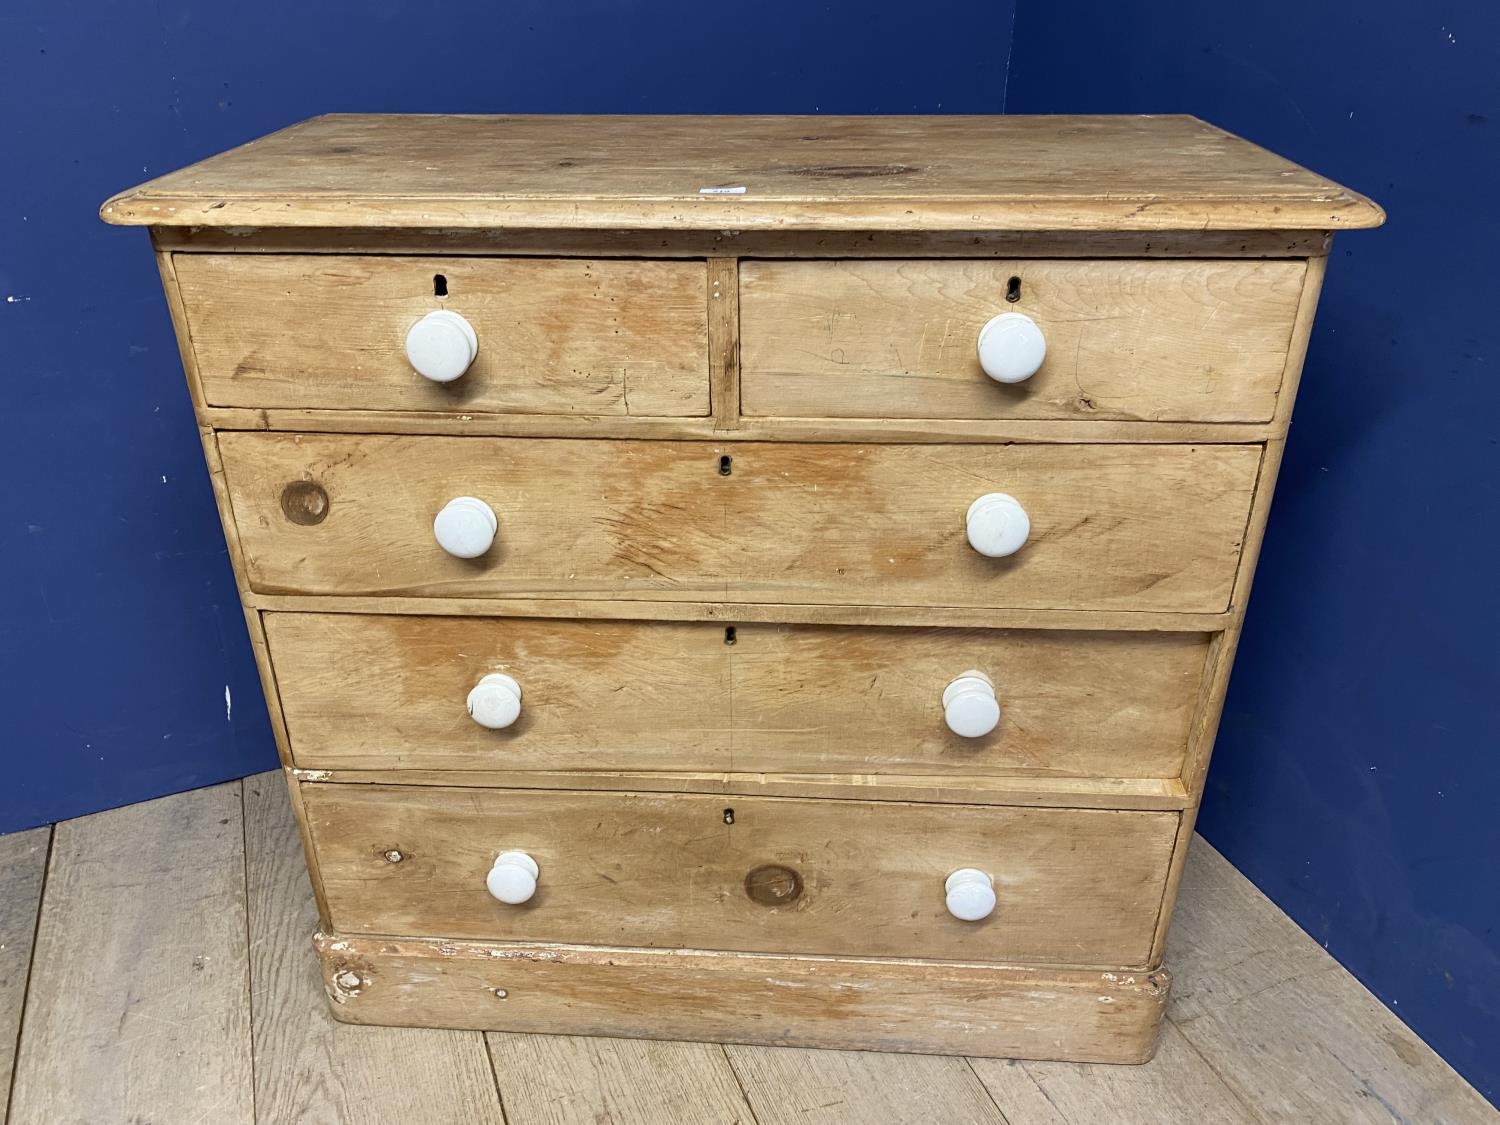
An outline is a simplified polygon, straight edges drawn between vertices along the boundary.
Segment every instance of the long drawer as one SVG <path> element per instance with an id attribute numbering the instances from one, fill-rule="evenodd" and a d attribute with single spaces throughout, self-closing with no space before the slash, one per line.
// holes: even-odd
<path id="1" fill-rule="evenodd" d="M 884 418 L 983 419 L 1097 419 L 1202 422 L 1264 422 L 1273 417 L 1306 268 L 1301 261 L 1159 260 L 1138 261 L 751 261 L 741 265 L 742 405 L 747 415 Z M 1018 312 L 1033 319 L 1046 340 L 1046 358 L 1037 372 L 1023 383 L 1001 385 L 983 374 L 975 347 L 979 331 L 991 317 Z"/>
<path id="2" fill-rule="evenodd" d="M 1259 465 L 1260 447 L 1144 445 L 880 446 L 239 433 L 219 435 L 222 463 L 251 586 L 261 592 L 375 595 L 661 599 L 844 605 L 1223 611 L 1228 605 Z M 1015 496 L 1030 518 L 1030 538 L 1018 552 L 1002 559 L 980 555 L 966 537 L 970 503 L 993 491 Z M 452 558 L 434 541 L 433 517 L 454 497 L 479 497 L 499 518 L 495 544 L 480 558 Z"/>
<path id="3" fill-rule="evenodd" d="M 294 759 L 300 767 L 339 769 L 512 770 L 659 770 L 790 773 L 874 773 L 1154 778 L 1179 777 L 1206 652 L 1205 635 L 870 628 L 270 612 L 264 621 Z M 973 669 L 993 681 L 999 722 L 991 733 L 965 737 L 949 729 L 943 697 L 948 684 Z M 521 716 L 502 729 L 488 729 L 472 719 L 466 701 L 482 676 L 508 674 L 521 686 Z"/>
<path id="4" fill-rule="evenodd" d="M 709 412 L 706 265 L 700 261 L 680 261 L 244 254 L 179 254 L 173 260 L 205 402 L 221 406 L 569 415 L 703 416 Z M 475 332 L 478 349 L 466 374 L 450 383 L 433 383 L 415 372 L 403 348 L 407 332 L 425 314 L 442 309 L 464 316 Z"/>
<path id="5" fill-rule="evenodd" d="M 1179 819 L 1177 813 L 988 807 L 686 795 L 652 795 L 305 784 L 303 798 L 333 928 L 341 932 L 545 942 L 1112 966 L 1143 965 L 1148 959 Z M 993 875 L 997 900 L 993 914 L 979 922 L 961 922 L 945 909 L 945 879 L 961 867 Z M 526 851 L 541 869 L 534 896 L 519 907 L 498 902 L 486 890 L 486 876 L 499 853 Z"/>

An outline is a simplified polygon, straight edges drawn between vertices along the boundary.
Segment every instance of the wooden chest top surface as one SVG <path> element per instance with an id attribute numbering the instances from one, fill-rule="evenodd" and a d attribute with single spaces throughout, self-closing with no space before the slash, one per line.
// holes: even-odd
<path id="1" fill-rule="evenodd" d="M 1189 116 L 1079 116 L 813 117 L 325 115 L 293 126 L 122 193 L 103 204 L 103 219 L 121 225 L 236 227 L 453 228 L 716 230 L 731 228 L 899 231 L 986 230 L 1327 230 L 1378 226 L 1384 213 L 1366 198 L 1223 130 Z"/>

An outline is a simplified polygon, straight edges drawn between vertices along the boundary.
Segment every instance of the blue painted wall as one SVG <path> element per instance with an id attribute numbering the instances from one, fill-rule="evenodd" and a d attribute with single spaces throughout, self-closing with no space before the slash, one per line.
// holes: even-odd
<path id="1" fill-rule="evenodd" d="M 1009 104 L 1011 112 L 1193 112 L 1375 197 L 1390 214 L 1384 229 L 1337 238 L 1200 823 L 1203 834 L 1493 1101 L 1500 1090 L 1500 814 L 1500 663 L 1492 633 L 1500 618 L 1500 284 L 1500 9 L 1485 0 L 1319 4 L 1290 0 L 1229 4 L 1160 0 L 1146 7 L 1091 0 L 1023 0 L 1016 27 Z"/>
<path id="2" fill-rule="evenodd" d="M 999 112 L 1004 91 L 1012 4 L 963 0 L 940 21 L 912 20 L 903 5 L 763 2 L 747 9 L 640 0 L 369 2 L 350 20 L 347 5 L 264 0 L 248 4 L 8 0 L 0 24 L 0 366 L 3 373 L 0 509 L 0 674 L 8 726 L 0 740 L 0 831 L 9 831 L 273 767 L 274 751 L 155 267 L 144 233 L 105 227 L 96 217 L 98 205 L 113 192 L 300 119 L 327 111 L 500 112 Z M 955 20 L 971 29 L 962 39 L 950 34 Z"/>
<path id="3" fill-rule="evenodd" d="M 1489 869 L 1500 855 L 1497 651 L 1485 635 L 1500 617 L 1494 571 L 1500 419 L 1494 277 L 1500 238 L 1492 195 L 1500 175 L 1500 15 L 1478 0 L 1430 5 L 1194 4 L 1171 0 L 1145 8 L 1086 0 L 1022 0 L 1007 102 L 1011 112 L 1196 112 L 1374 195 L 1392 214 L 1384 230 L 1343 236 L 1334 260 L 1201 824 L 1210 839 L 1492 1098 L 1500 1082 L 1500 905 Z M 266 769 L 275 759 L 164 306 L 143 234 L 101 226 L 95 208 L 111 192 L 308 115 L 331 110 L 495 112 L 995 112 L 1005 106 L 1013 4 L 967 2 L 925 21 L 907 5 L 760 3 L 753 12 L 626 0 L 508 4 L 374 0 L 356 21 L 287 0 L 240 6 L 9 0 L 0 35 L 0 353 L 6 421 L 0 496 L 0 673 L 9 725 L 0 745 L 0 832 Z"/>

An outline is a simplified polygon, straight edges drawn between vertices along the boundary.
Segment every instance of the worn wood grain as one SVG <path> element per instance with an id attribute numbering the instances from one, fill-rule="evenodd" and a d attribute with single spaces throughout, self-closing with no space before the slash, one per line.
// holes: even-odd
<path id="1" fill-rule="evenodd" d="M 8 1125 L 135 1125 L 139 1122 L 207 1122 L 247 1125 L 253 1121 L 244 859 L 240 795 L 237 781 L 67 822 L 57 826 L 39 924 Z"/>
<path id="2" fill-rule="evenodd" d="M 1332 235 L 1318 230 L 1154 231 L 859 231 L 783 231 L 772 229 L 688 231 L 592 230 L 493 228 L 381 228 L 221 227 L 154 227 L 152 244 L 168 252 L 460 254 L 562 257 L 724 257 L 911 258 L 916 257 L 1003 258 L 1300 258 L 1327 255 Z"/>
<path id="3" fill-rule="evenodd" d="M 0 1125 L 5 1125 L 8 1099 L 20 1032 L 23 1008 L 31 966 L 34 941 L 51 837 L 51 828 L 45 827 L 0 836 Z"/>
<path id="4" fill-rule="evenodd" d="M 304 784 L 303 797 L 333 924 L 340 932 L 653 947 L 681 947 L 860 956 L 922 957 L 1115 967 L 1144 964 L 1156 922 L 1165 871 L 1178 820 L 1175 813 L 943 805 L 941 833 L 933 832 L 934 807 L 912 804 L 711 796 Z M 967 924 L 948 915 L 942 881 L 956 868 L 973 866 L 992 873 L 1001 905 L 989 920 Z M 485 890 L 485 877 L 499 851 L 527 851 L 543 870 L 535 897 L 519 908 L 500 905 Z M 770 906 L 747 893 L 751 872 L 771 865 L 795 873 L 798 889 Z"/>
<path id="5" fill-rule="evenodd" d="M 1182 773 L 1184 785 L 1193 798 L 1192 806 L 1184 815 L 1170 873 L 1165 902 L 1154 947 L 1156 957 L 1162 957 L 1174 905 L 1222 713 L 1251 584 L 1258 561 L 1285 446 L 1284 433 L 1266 442 L 1253 498 L 1232 600 L 1234 619 L 1213 640 Z M 1309 261 L 1286 359 L 1282 393 L 1277 406 L 1277 424 L 1284 428 L 1289 422 L 1301 376 L 1327 262 L 1320 258 Z"/>
<path id="6" fill-rule="evenodd" d="M 334 769 L 715 771 L 933 774 L 951 778 L 1002 774 L 1169 779 L 1179 776 L 1208 643 L 1205 634 L 1111 634 L 774 626 L 291 613 L 266 615 L 266 626 L 297 766 Z M 960 738 L 943 721 L 942 692 L 951 679 L 973 669 L 994 681 L 1001 704 L 1001 726 L 983 738 Z M 521 718 L 501 732 L 473 723 L 464 704 L 470 688 L 491 671 L 512 675 L 524 689 Z"/>
<path id="7" fill-rule="evenodd" d="M 834 1044 L 1138 1062 L 1151 1051 L 1166 978 L 1117 968 L 1157 965 L 1287 426 L 1331 229 L 1381 222 L 1370 201 L 1192 118 L 617 118 L 335 117 L 317 118 L 106 203 L 108 221 L 150 224 L 267 695 L 322 902 L 322 920 L 374 936 L 322 938 L 326 987 L 339 1019 Z M 1177 1077 L 1071 1081 L 1038 1069 L 1019 1090 L 1068 1116 L 1108 1114 L 1108 1098 L 1154 1099 L 1167 1115 L 1212 1119 L 1236 1078 L 1206 1079 L 1189 1035 L 1168 1037 Z M 454 387 L 436 388 L 409 372 L 399 344 L 410 322 L 438 306 L 466 313 L 480 330 L 480 363 Z M 315 1085 L 338 1033 L 289 1023 L 279 1074 L 256 1087 L 278 1114 L 363 1114 Z M 956 656 L 1001 680 L 1004 725 L 988 746 L 952 746 L 932 700 Z M 1051 357 L 1030 385 L 1000 389 L 975 371 L 974 333 L 996 310 L 1042 321 Z M 1017 494 L 1034 521 L 1029 547 L 998 564 L 967 549 L 962 512 L 983 491 Z M 458 494 L 482 495 L 501 513 L 500 544 L 478 563 L 452 561 L 431 542 L 432 514 Z M 528 688 L 523 722 L 498 738 L 472 727 L 456 705 L 477 675 L 503 666 Z M 984 926 L 955 928 L 935 888 L 954 865 L 975 861 L 1001 875 L 1001 911 Z M 524 909 L 506 912 L 478 889 L 495 849 L 519 844 L 543 857 L 543 892 Z M 666 1078 L 643 1100 L 608 1081 L 559 1112 L 670 1115 L 693 1097 Z M 663 1072 L 713 1055 L 602 1048 L 605 1067 L 641 1057 Z M 581 1075 L 588 1047 L 517 1039 L 512 1044 Z M 329 518 L 294 524 L 285 488 L 327 489 Z M 940 1103 L 899 1095 L 843 1102 L 911 1118 Z M 745 860 L 768 856 L 793 897 L 767 900 Z M 834 1062 L 826 1084 L 865 1093 L 854 1062 Z M 396 1117 L 449 1107 L 439 1090 L 422 1105 L 374 1099 Z M 748 1031 L 725 1027 L 725 997 L 762 1019 Z M 1267 1120 L 1309 1114 L 1294 1082 Z M 964 1120 L 976 1081 L 941 1116 Z M 799 1093 L 777 1109 L 829 1112 Z M 436 934 L 526 940 L 483 947 Z M 816 1067 L 782 1083 L 814 1092 Z"/>
<path id="8" fill-rule="evenodd" d="M 1023 1125 L 1009 1120 L 987 1094 L 965 1059 L 928 1056 L 732 1045 L 724 1048 L 747 1094 L 760 1125 L 890 1125 Z"/>
<path id="9" fill-rule="evenodd" d="M 744 412 L 770 416 L 967 419 L 1089 419 L 1197 422 L 1267 422 L 1273 417 L 1305 268 L 1303 262 L 1145 261 L 844 261 L 744 262 L 740 268 Z M 1047 355 L 1038 372 L 1021 384 L 1001 385 L 984 375 L 975 344 L 985 322 L 1004 312 L 1031 316 L 1046 337 Z"/>
<path id="10" fill-rule="evenodd" d="M 904 1052 L 1140 1062 L 1150 1057 L 1171 983 L 1167 972 L 1125 973 L 944 962 L 755 955 L 691 949 L 654 950 L 562 945 L 501 944 L 321 934 L 316 941 L 337 1017 L 351 1022 L 443 1026 L 518 1031 L 661 1038 L 791 1046 L 881 1049 Z M 651 1028 L 641 1026 L 640 1012 L 651 1012 Z"/>
<path id="11" fill-rule="evenodd" d="M 248 602 L 248 583 L 239 532 L 225 482 L 217 434 L 211 427 L 202 426 L 200 433 L 207 468 L 242 604 L 247 633 L 260 681 L 278 757 L 284 769 L 292 765 L 292 757 L 274 671 L 270 662 L 261 613 Z M 320 886 L 316 878 L 317 858 L 303 827 L 302 834 L 307 865 L 314 875 L 314 887 Z M 186 330 L 179 301 L 172 301 L 173 317 L 180 339 L 186 339 Z M 185 357 L 190 386 L 196 382 L 196 368 L 189 357 Z M 165 262 L 164 275 L 169 273 L 170 261 L 167 255 L 158 255 Z M 294 787 L 291 791 L 294 809 L 300 797 Z M 320 915 L 327 914 L 319 894 L 318 903 Z M 175 288 L 175 280 L 169 284 L 169 293 Z M 304 821 L 299 812 L 298 821 L 301 826 Z"/>
<path id="12" fill-rule="evenodd" d="M 1219 612 L 1227 608 L 1260 454 L 1259 448 L 1171 446 L 883 446 L 564 441 L 229 433 L 220 436 L 220 450 L 252 588 L 262 592 L 447 596 L 598 596 L 661 599 Z M 1031 518 L 1031 540 L 1007 559 L 986 559 L 968 546 L 963 521 L 971 500 L 995 490 L 1020 498 Z M 432 518 L 448 499 L 463 494 L 488 500 L 501 521 L 495 547 L 479 560 L 452 559 L 432 540 Z M 327 517 L 313 527 L 296 524 L 281 511 L 282 490 L 302 479 L 315 481 L 327 494 Z"/>
<path id="13" fill-rule="evenodd" d="M 755 1119 L 720 1046 L 704 1043 L 660 1042 L 575 1036 L 489 1033 L 488 1042 L 509 1125 L 754 1125 Z"/>
<path id="14" fill-rule="evenodd" d="M 972 804 L 1129 810 L 1182 810 L 1190 801 L 1179 779 L 1146 779 L 972 776 L 949 779 L 940 775 L 716 773 L 685 771 L 588 771 L 583 778 L 571 771 L 372 769 L 292 769 L 297 780 L 382 785 L 428 785 L 454 787 L 520 789 L 566 789 L 584 787 L 593 791 L 718 794 L 817 798 L 821 800 L 883 800 L 944 804 Z"/>
<path id="15" fill-rule="evenodd" d="M 366 256 L 189 255 L 174 263 L 205 402 L 217 406 L 552 414 L 673 416 L 706 415 L 709 409 L 706 272 L 702 262 L 669 262 Z M 469 372 L 450 384 L 433 383 L 414 372 L 403 349 L 406 332 L 423 315 L 439 308 L 459 313 L 475 328 L 479 349 Z M 447 296 L 434 296 L 434 278 L 444 277 Z"/>
<path id="16" fill-rule="evenodd" d="M 257 1117 L 261 1125 L 312 1122 L 329 1125 L 450 1125 L 454 1122 L 499 1125 L 504 1121 L 481 1034 L 473 1032 L 379 1028 L 357 1029 L 336 1022 L 329 1014 L 316 962 L 309 952 L 310 935 L 317 929 L 317 915 L 284 782 L 276 771 L 245 779 L 244 795 Z"/>
<path id="17" fill-rule="evenodd" d="M 361 614 L 411 614 L 420 616 L 564 619 L 620 621 L 696 621 L 738 625 L 744 623 L 1000 629 L 1149 633 L 1211 633 L 1229 627 L 1236 619 L 1234 614 L 1115 610 L 1040 610 L 969 607 L 829 605 L 768 602 L 742 604 L 708 601 L 653 602 L 563 598 L 395 597 L 377 596 L 259 594 L 252 591 L 244 595 L 245 604 L 265 611 L 283 613 Z"/>
<path id="18" fill-rule="evenodd" d="M 164 297 L 172 323 L 178 354 L 186 379 L 189 395 L 205 445 L 211 437 L 204 416 L 205 405 L 202 396 L 202 383 L 198 372 L 180 287 L 172 254 L 158 249 L 154 255 Z"/>
<path id="19" fill-rule="evenodd" d="M 299 768 L 550 769 L 723 769 L 732 758 L 730 659 L 723 626 L 685 623 L 628 623 L 444 617 L 295 614 L 266 615 L 273 659 L 285 685 L 282 695 Z M 479 727 L 467 713 L 466 696 L 481 676 L 502 671 L 515 677 L 524 691 L 520 719 L 499 732 Z"/>
<path id="20" fill-rule="evenodd" d="M 1159 230 L 1330 229 L 1379 225 L 1384 215 L 1373 203 L 1319 176 L 1191 116 L 1139 117 L 643 117 L 331 115 L 315 118 L 117 195 L 100 209 L 106 222 L 157 226 L 280 227 L 671 229 L 1040 230 Z M 744 187 L 742 194 L 703 194 L 704 188 Z"/>
<path id="21" fill-rule="evenodd" d="M 1178 967 L 1172 1022 L 1242 1101 L 1253 1106 L 1258 1121 L 1284 1125 L 1319 1120 L 1385 1125 L 1392 1121 L 1424 1125 L 1493 1125 L 1500 1114 L 1312 939 L 1201 839 L 1195 838 L 1183 882 L 1180 907 L 1169 938 L 1168 959 Z"/>
<path id="22" fill-rule="evenodd" d="M 716 440 L 731 436 L 737 441 L 774 442 L 895 442 L 925 444 L 1069 443 L 1088 444 L 1183 444 L 1256 443 L 1284 434 L 1284 425 L 1254 423 L 1195 423 L 1046 419 L 759 418 L 741 416 L 731 424 L 707 418 L 656 418 L 616 415 L 528 415 L 429 410 L 420 412 L 205 407 L 202 418 L 220 430 L 262 430 L 317 433 L 433 434 L 455 436 L 478 436 Z"/>
<path id="23" fill-rule="evenodd" d="M 717 432 L 737 429 L 740 415 L 740 386 L 739 263 L 734 258 L 716 257 L 708 260 L 708 339 L 713 425 Z"/>
<path id="24" fill-rule="evenodd" d="M 1151 1064 L 1126 1068 L 974 1059 L 973 1065 L 1009 1125 L 1061 1125 L 1316 1121 L 1486 1125 L 1500 1116 L 1291 921 L 1199 838 L 1194 844 L 1171 950 L 1182 995 Z M 275 772 L 245 781 L 252 989 L 242 1000 L 254 1013 L 260 1122 L 499 1121 L 478 1107 L 494 1094 L 488 1066 L 456 1066 L 453 1044 L 479 1038 L 456 1033 L 328 1025 L 316 970 L 297 968 L 313 916 L 279 776 Z M 427 995 L 439 994 L 442 1012 L 477 1021 L 518 1001 L 520 1021 L 556 1027 L 601 1020 L 598 986 L 623 988 L 637 1006 L 663 1004 L 671 1020 L 704 1023 L 713 1013 L 741 1013 L 750 1038 L 772 1039 L 780 1014 L 790 1035 L 812 1035 L 812 1023 L 795 1015 L 833 1001 L 845 1013 L 851 989 L 834 989 L 797 1004 L 789 991 L 769 1018 L 760 1012 L 755 973 L 736 974 L 727 993 L 717 972 L 733 960 L 712 954 L 468 945 L 324 937 L 319 943 L 327 962 L 365 974 L 369 981 L 336 1007 L 345 1018 L 364 1019 L 366 1003 L 401 1016 Z M 490 1044 L 512 1122 L 677 1121 L 752 1122 L 716 1046 L 497 1033 Z M 877 1122 L 986 1120 L 957 1059 L 730 1047 L 729 1052 L 759 1121 Z M 941 967 L 907 962 L 878 977 L 851 976 L 888 963 L 761 956 L 761 976 L 817 989 L 859 981 L 882 990 Z M 46 830 L 0 839 L 0 905 L 13 915 L 39 892 Z M 49 1038 L 69 1082 L 116 1088 L 128 1082 L 123 1068 L 160 1066 L 160 1056 L 92 1052 L 83 1068 L 77 1042 Z M 914 987 L 906 1034 L 913 1036 L 951 1005 L 956 1019 L 971 1019 L 973 997 L 992 995 L 993 979 L 963 1002 L 940 987 L 936 1004 Z M 92 821 L 107 820 L 110 847 L 131 841 L 132 856 L 172 844 L 172 835 L 136 833 L 115 811 L 60 828 L 73 838 Z M 168 936 L 200 923 L 183 919 L 221 908 L 213 895 L 140 922 Z M 658 973 L 701 957 L 714 967 L 700 990 L 684 975 Z M 126 1117 L 80 1114 L 31 1116 L 30 1121 L 108 1123 Z M 97 946 L 97 918 L 80 910 L 72 916 Z M 123 975 L 94 994 L 104 998 L 133 983 Z M 1031 994 L 1044 971 L 1025 974 Z M 193 1120 L 159 1112 L 151 1121 Z M 17 954 L 7 938 L 0 963 Z M 508 987 L 506 1001 L 482 990 Z M 214 1113 L 202 1120 L 243 1120 Z"/>
<path id="25" fill-rule="evenodd" d="M 973 1069 L 1012 1125 L 1217 1125 L 1255 1125 L 1260 1119 L 1216 1074 L 1214 1069 L 1169 1022 L 1164 1023 L 1156 1054 L 1148 1065 L 1128 1067 L 986 1059 L 972 1059 Z"/>

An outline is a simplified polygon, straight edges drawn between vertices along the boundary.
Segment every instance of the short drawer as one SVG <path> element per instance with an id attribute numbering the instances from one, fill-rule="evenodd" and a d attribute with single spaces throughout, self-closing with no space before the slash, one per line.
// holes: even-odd
<path id="1" fill-rule="evenodd" d="M 222 463 L 250 583 L 262 592 L 424 596 L 610 598 L 851 605 L 1222 611 L 1228 606 L 1259 462 L 1260 447 L 1144 445 L 882 446 L 240 433 L 219 435 Z M 971 544 L 970 507 L 992 492 L 1013 496 L 1029 517 L 1028 541 L 1009 557 L 986 557 Z M 455 498 L 477 498 L 491 509 L 493 543 L 479 558 L 452 557 L 434 538 L 434 517 Z"/>
<path id="2" fill-rule="evenodd" d="M 563 415 L 703 416 L 709 412 L 706 265 L 701 261 L 675 261 L 190 253 L 173 256 L 203 398 L 212 406 Z M 406 350 L 407 333 L 423 317 L 440 310 L 459 314 L 473 330 L 476 348 L 467 372 L 449 382 L 436 382 L 416 372 Z"/>
<path id="3" fill-rule="evenodd" d="M 1178 813 L 907 804 L 836 800 L 368 786 L 306 783 L 301 791 L 332 925 L 338 932 L 567 943 L 1120 966 L 1143 965 L 1148 959 L 1179 819 Z M 539 867 L 534 894 L 519 906 L 500 902 L 487 890 L 487 876 L 501 852 L 524 851 Z M 962 921 L 948 912 L 947 876 L 968 867 L 994 878 L 994 912 L 980 921 Z"/>
<path id="4" fill-rule="evenodd" d="M 1155 260 L 880 261 L 745 261 L 740 270 L 742 405 L 745 414 L 762 416 L 959 419 L 1083 419 L 1200 422 L 1265 422 L 1273 417 L 1306 268 L 1301 261 Z M 1017 312 L 1033 319 L 1045 340 L 1045 358 L 1034 376 L 1013 385 L 994 381 L 981 369 L 976 345 L 980 331 L 993 316 Z"/>
<path id="5" fill-rule="evenodd" d="M 1178 778 L 1206 656 L 1206 635 L 885 628 L 296 613 L 266 614 L 266 634 L 295 762 L 301 767 L 339 769 L 654 771 L 1056 776 L 1060 777 Z M 509 685 L 482 681 L 499 673 L 518 685 L 518 709 L 487 712 L 485 691 L 509 692 Z M 980 683 L 976 699 L 946 689 L 972 671 L 990 681 L 993 703 Z"/>

